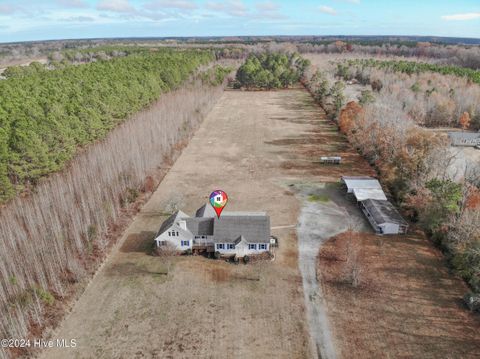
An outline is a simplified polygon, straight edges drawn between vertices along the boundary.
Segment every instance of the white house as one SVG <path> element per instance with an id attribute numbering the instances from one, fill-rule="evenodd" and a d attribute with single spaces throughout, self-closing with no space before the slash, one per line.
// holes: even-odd
<path id="1" fill-rule="evenodd" d="M 158 247 L 169 245 L 178 251 L 197 250 L 206 250 L 210 252 L 217 252 L 221 255 L 243 257 L 249 255 L 262 253 L 270 250 L 270 218 L 264 212 L 224 212 L 219 219 L 212 207 L 208 204 L 197 209 L 195 217 L 191 217 L 179 210 L 169 217 L 162 225 L 156 236 L 155 241 Z"/>

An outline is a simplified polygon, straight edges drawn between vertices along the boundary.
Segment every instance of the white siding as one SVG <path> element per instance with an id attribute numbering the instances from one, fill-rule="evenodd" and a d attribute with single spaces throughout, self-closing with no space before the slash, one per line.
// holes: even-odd
<path id="1" fill-rule="evenodd" d="M 185 230 L 174 224 L 174 225 L 157 237 L 156 236 L 155 240 L 158 247 L 163 240 L 172 245 L 173 245 L 175 249 L 180 251 L 184 251 L 192 247 L 193 237 L 192 233 L 187 230 Z M 182 246 L 182 241 L 189 241 L 189 246 Z M 176 235 L 171 235 L 173 231 Z M 178 237 L 177 235 L 178 232 Z"/>
<path id="2" fill-rule="evenodd" d="M 394 223 L 386 223 L 379 226 L 382 228 L 382 234 L 398 234 L 399 232 L 399 225 Z"/>
<path id="3" fill-rule="evenodd" d="M 253 255 L 258 254 L 269 251 L 270 244 L 266 243 L 256 243 L 255 249 L 249 249 L 249 243 L 242 241 L 236 245 L 232 250 L 227 248 L 228 243 L 224 243 L 224 248 L 219 250 L 218 246 L 218 242 L 215 246 L 215 251 L 217 251 L 223 255 L 237 255 L 238 257 L 242 257 L 246 255 Z M 260 249 L 261 244 L 265 246 L 265 249 Z"/>

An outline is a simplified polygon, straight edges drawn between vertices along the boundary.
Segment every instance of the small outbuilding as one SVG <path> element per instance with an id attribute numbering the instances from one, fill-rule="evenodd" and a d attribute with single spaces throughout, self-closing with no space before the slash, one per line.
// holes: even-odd
<path id="1" fill-rule="evenodd" d="M 342 158 L 339 156 L 323 156 L 320 158 L 320 162 L 323 164 L 341 164 L 341 162 Z"/>
<path id="2" fill-rule="evenodd" d="M 381 234 L 405 234 L 408 229 L 408 224 L 402 217 L 395 207 L 387 200 L 368 199 L 360 202 L 360 206 L 365 215 L 376 233 Z"/>
<path id="3" fill-rule="evenodd" d="M 465 146 L 472 147 L 479 146 L 480 144 L 480 132 L 449 132 L 448 135 L 449 138 L 452 146 Z"/>

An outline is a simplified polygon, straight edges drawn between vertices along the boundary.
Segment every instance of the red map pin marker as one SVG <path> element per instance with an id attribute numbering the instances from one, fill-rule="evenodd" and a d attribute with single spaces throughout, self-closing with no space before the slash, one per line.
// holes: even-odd
<path id="1" fill-rule="evenodd" d="M 228 200 L 228 196 L 227 195 L 224 191 L 220 190 L 214 190 L 210 195 L 209 199 L 212 206 L 216 213 L 218 218 L 219 218 L 221 213 L 226 205 Z"/>

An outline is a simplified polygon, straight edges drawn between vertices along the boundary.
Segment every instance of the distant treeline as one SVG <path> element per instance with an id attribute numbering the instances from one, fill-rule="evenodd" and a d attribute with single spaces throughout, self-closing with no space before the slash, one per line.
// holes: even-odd
<path id="1" fill-rule="evenodd" d="M 408 75 L 424 72 L 433 72 L 445 75 L 452 75 L 460 77 L 464 77 L 475 83 L 480 84 L 480 70 L 475 70 L 458 66 L 433 64 L 411 61 L 388 61 L 372 59 L 357 59 L 353 60 L 347 60 L 347 66 L 356 66 L 373 67 L 395 71 L 410 74 Z"/>
<path id="2" fill-rule="evenodd" d="M 280 88 L 286 88 L 298 82 L 309 63 L 309 61 L 298 56 L 298 54 L 285 54 L 269 52 L 267 53 L 251 53 L 243 65 L 238 69 L 236 77 L 236 86 L 248 88 L 263 88 L 267 89 Z"/>
<path id="3" fill-rule="evenodd" d="M 238 59 L 247 57 L 247 49 L 238 47 L 206 46 L 189 46 L 179 47 L 151 45 L 138 45 L 133 43 L 130 45 L 118 45 L 112 44 L 83 48 L 65 49 L 61 51 L 53 51 L 48 55 L 49 67 L 57 68 L 66 64 L 77 63 L 85 63 L 113 59 L 111 58 L 130 56 L 128 55 L 162 51 L 169 49 L 176 49 L 177 51 L 199 49 L 206 51 L 211 51 L 214 55 L 216 59 Z"/>
<path id="4" fill-rule="evenodd" d="M 73 157 L 78 147 L 102 138 L 114 127 L 129 116 L 153 102 L 163 93 L 176 88 L 190 76 L 196 68 L 213 60 L 215 55 L 210 51 L 189 50 L 179 51 L 164 49 L 157 51 L 144 51 L 106 61 L 98 61 L 79 66 L 67 65 L 52 71 L 37 63 L 27 67 L 11 67 L 6 74 L 7 79 L 0 81 L 0 202 L 10 199 L 26 185 L 37 182 L 39 178 L 62 168 L 66 162 Z"/>

